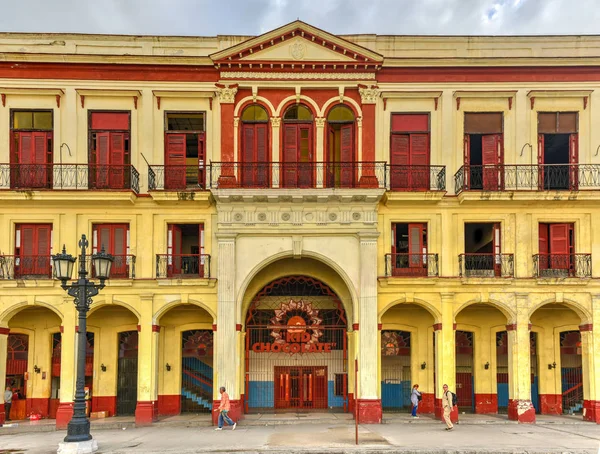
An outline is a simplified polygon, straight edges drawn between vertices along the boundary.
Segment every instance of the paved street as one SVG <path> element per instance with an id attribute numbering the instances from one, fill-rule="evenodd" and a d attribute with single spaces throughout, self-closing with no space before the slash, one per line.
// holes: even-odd
<path id="1" fill-rule="evenodd" d="M 388 424 L 359 426 L 360 447 L 354 446 L 354 426 L 343 420 L 332 419 L 328 422 L 322 421 L 310 423 L 270 425 L 245 425 L 243 421 L 233 433 L 229 427 L 220 432 L 211 427 L 183 427 L 175 425 L 159 425 L 143 428 L 128 428 L 117 430 L 97 430 L 93 432 L 102 453 L 173 453 L 182 454 L 218 452 L 226 453 L 237 452 L 257 453 L 261 452 L 289 454 L 297 453 L 351 453 L 355 452 L 382 453 L 434 453 L 585 453 L 596 454 L 600 453 L 600 429 L 598 425 L 565 419 L 547 420 L 543 424 L 531 425 L 508 424 L 503 420 L 467 418 L 451 432 L 446 432 L 442 423 L 429 418 L 422 418 L 414 422 L 404 418 L 392 418 Z M 0 436 L 0 454 L 10 453 L 41 454 L 56 452 L 56 447 L 64 436 L 65 432 L 29 433 Z"/>

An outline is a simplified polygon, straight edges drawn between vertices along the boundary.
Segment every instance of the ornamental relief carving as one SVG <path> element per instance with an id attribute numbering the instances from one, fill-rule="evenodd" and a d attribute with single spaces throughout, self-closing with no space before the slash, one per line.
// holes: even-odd
<path id="1" fill-rule="evenodd" d="M 324 117 L 316 117 L 315 120 L 315 124 L 317 128 L 324 128 L 326 120 L 326 118 Z"/>
<path id="2" fill-rule="evenodd" d="M 270 120 L 273 128 L 279 128 L 281 124 L 281 117 L 271 117 Z"/>
<path id="3" fill-rule="evenodd" d="M 225 79 L 250 79 L 297 80 L 375 80 L 375 73 L 351 73 L 347 72 L 333 73 L 294 72 L 284 73 L 286 72 L 267 72 L 223 71 L 220 76 Z"/>
<path id="4" fill-rule="evenodd" d="M 368 88 L 366 87 L 364 88 L 359 88 L 359 93 L 361 97 L 361 104 L 375 104 L 380 95 L 380 89 L 373 87 Z"/>
<path id="5" fill-rule="evenodd" d="M 325 211 L 311 208 L 307 208 L 303 210 L 288 210 L 284 209 L 276 211 L 262 212 L 258 213 L 252 210 L 218 211 L 218 224 L 246 226 L 255 226 L 262 229 L 265 225 L 276 226 L 281 225 L 282 229 L 289 228 L 289 224 L 298 226 L 305 225 L 350 225 L 354 224 L 363 227 L 366 225 L 375 227 L 377 220 L 377 214 L 376 210 L 369 209 L 365 210 L 358 208 L 343 210 L 336 208 L 329 209 Z"/>
<path id="6" fill-rule="evenodd" d="M 238 88 L 236 87 L 225 87 L 223 88 L 217 88 L 216 91 L 220 103 L 228 103 L 230 104 L 235 102 L 235 95 L 237 94 Z"/>

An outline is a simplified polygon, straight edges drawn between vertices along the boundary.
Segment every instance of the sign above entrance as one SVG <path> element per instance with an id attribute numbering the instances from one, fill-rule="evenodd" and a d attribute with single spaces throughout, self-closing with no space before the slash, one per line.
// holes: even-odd
<path id="1" fill-rule="evenodd" d="M 291 299 L 286 303 L 282 303 L 279 309 L 275 309 L 275 315 L 270 321 L 271 330 L 270 335 L 273 339 L 273 343 L 257 342 L 252 345 L 252 350 L 257 353 L 266 352 L 279 353 L 313 353 L 330 352 L 336 343 L 329 343 L 319 342 L 324 333 L 321 326 L 323 319 L 319 317 L 319 310 L 314 308 L 311 302 L 300 300 L 296 301 Z"/>

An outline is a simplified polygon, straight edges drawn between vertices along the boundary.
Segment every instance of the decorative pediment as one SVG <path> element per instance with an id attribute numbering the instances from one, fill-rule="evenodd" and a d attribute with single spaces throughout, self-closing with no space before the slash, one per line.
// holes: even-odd
<path id="1" fill-rule="evenodd" d="M 381 67 L 383 60 L 382 56 L 364 47 L 318 29 L 300 21 L 295 21 L 280 28 L 243 42 L 237 45 L 211 55 L 216 67 L 220 69 L 238 69 L 242 68 L 263 69 L 305 67 L 312 69 L 351 69 L 365 71 L 374 71 Z"/>

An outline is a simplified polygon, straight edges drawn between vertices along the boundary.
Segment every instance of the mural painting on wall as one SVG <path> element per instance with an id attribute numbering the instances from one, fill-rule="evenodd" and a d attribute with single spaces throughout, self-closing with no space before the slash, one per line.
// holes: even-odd
<path id="1" fill-rule="evenodd" d="M 560 333 L 560 348 L 561 354 L 581 355 L 581 335 L 579 331 L 568 331 Z"/>
<path id="2" fill-rule="evenodd" d="M 329 353 L 336 344 L 331 342 L 319 342 L 324 333 L 321 326 L 323 319 L 319 317 L 319 310 L 313 307 L 311 302 L 301 300 L 295 301 L 290 298 L 289 302 L 283 302 L 278 310 L 276 308 L 274 317 L 270 320 L 272 343 L 257 342 L 252 345 L 252 350 L 257 353 L 266 352 L 276 353 L 280 352 L 293 354 L 298 353 Z"/>
<path id="3" fill-rule="evenodd" d="M 456 354 L 472 354 L 473 350 L 473 333 L 465 331 L 456 331 Z"/>
<path id="4" fill-rule="evenodd" d="M 197 330 L 195 331 L 188 331 L 189 335 L 183 339 L 183 357 L 204 357 L 213 355 L 213 336 L 212 331 L 206 330 Z"/>
<path id="5" fill-rule="evenodd" d="M 382 356 L 403 356 L 410 355 L 410 333 L 402 331 L 382 331 L 381 348 L 382 352 Z"/>
<path id="6" fill-rule="evenodd" d="M 507 355 L 508 353 L 508 338 L 507 333 L 506 331 L 496 332 L 496 339 L 497 355 Z"/>

